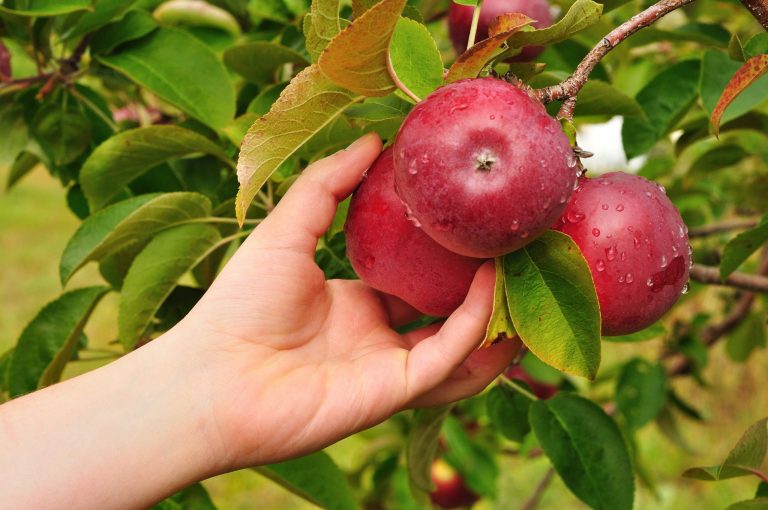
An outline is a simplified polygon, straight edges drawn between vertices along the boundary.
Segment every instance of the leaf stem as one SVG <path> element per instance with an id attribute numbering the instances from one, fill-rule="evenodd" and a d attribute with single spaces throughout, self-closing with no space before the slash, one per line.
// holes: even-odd
<path id="1" fill-rule="evenodd" d="M 77 91 L 76 87 L 69 87 L 69 91 L 77 100 L 81 102 L 93 112 L 98 117 L 107 124 L 113 133 L 117 133 L 120 129 L 113 119 L 104 114 L 95 104 L 86 97 Z"/>
<path id="2" fill-rule="evenodd" d="M 204 217 L 202 218 L 195 218 L 187 220 L 180 222 L 181 224 L 198 223 L 211 223 L 228 224 L 239 225 L 237 218 L 217 217 Z M 261 223 L 262 219 L 252 219 L 250 220 L 246 220 L 242 223 L 245 225 L 257 225 Z"/>
<path id="3" fill-rule="evenodd" d="M 479 18 L 483 0 L 479 0 L 474 8 L 474 10 L 467 45 L 467 50 L 474 46 L 477 32 L 477 28 L 479 23 Z"/>
<path id="4" fill-rule="evenodd" d="M 537 486 L 530 498 L 523 507 L 523 510 L 535 510 L 538 506 L 544 492 L 548 487 L 554 476 L 555 472 L 554 468 L 550 467 Z"/>
<path id="5" fill-rule="evenodd" d="M 532 401 L 538 401 L 539 399 L 531 392 L 526 389 L 521 385 L 512 379 L 503 374 L 500 377 L 501 381 L 519 393 L 527 398 Z"/>

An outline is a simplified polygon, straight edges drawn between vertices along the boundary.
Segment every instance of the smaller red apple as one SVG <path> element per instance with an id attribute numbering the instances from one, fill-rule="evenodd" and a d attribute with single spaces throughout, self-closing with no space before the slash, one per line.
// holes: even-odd
<path id="1" fill-rule="evenodd" d="M 527 373 L 523 367 L 519 365 L 513 365 L 506 369 L 505 376 L 511 379 L 515 379 L 526 383 L 534 394 L 541 399 L 546 400 L 555 395 L 558 391 L 557 387 L 537 380 Z"/>
<path id="2" fill-rule="evenodd" d="M 470 507 L 480 498 L 466 486 L 462 477 L 457 471 L 442 459 L 436 459 L 433 463 L 431 469 L 431 478 L 436 487 L 430 494 L 430 498 L 433 503 L 441 508 L 450 509 L 464 507 Z"/>

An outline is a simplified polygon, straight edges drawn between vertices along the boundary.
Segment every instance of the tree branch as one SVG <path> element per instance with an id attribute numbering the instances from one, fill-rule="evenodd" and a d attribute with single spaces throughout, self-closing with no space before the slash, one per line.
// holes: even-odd
<path id="1" fill-rule="evenodd" d="M 768 277 L 758 274 L 749 274 L 741 272 L 735 272 L 730 275 L 723 281 L 720 277 L 719 269 L 715 267 L 696 264 L 691 268 L 690 275 L 691 280 L 706 284 L 726 286 L 755 292 L 768 293 Z"/>
<path id="2" fill-rule="evenodd" d="M 689 238 L 698 238 L 720 233 L 727 232 L 734 230 L 741 230 L 753 228 L 759 223 L 760 219 L 758 217 L 753 219 L 743 219 L 727 220 L 720 223 L 716 223 L 696 228 L 690 228 L 688 235 Z"/>
<path id="3" fill-rule="evenodd" d="M 603 57 L 617 45 L 634 33 L 643 28 L 649 26 L 668 13 L 695 0 L 661 0 L 633 17 L 606 35 L 599 44 L 592 49 L 579 64 L 573 74 L 559 84 L 543 88 L 536 91 L 536 96 L 541 102 L 546 103 L 556 100 L 563 100 L 575 97 L 586 82 L 591 72 Z M 572 118 L 572 113 L 575 101 L 565 102 L 559 116 L 565 118 Z M 768 0 L 753 0 L 764 2 Z M 567 117 L 570 113 L 571 117 Z"/>
<path id="4" fill-rule="evenodd" d="M 535 489 L 534 492 L 527 502 L 523 505 L 523 510 L 535 510 L 539 505 L 542 495 L 549 485 L 554 476 L 555 472 L 554 468 L 550 467 Z"/>
<path id="5" fill-rule="evenodd" d="M 750 12 L 763 27 L 768 32 L 768 0 L 741 0 L 741 2 Z"/>

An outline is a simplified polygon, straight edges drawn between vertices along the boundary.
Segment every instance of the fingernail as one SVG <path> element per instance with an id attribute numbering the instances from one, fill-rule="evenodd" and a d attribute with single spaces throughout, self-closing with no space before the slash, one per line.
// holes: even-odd
<path id="1" fill-rule="evenodd" d="M 373 137 L 378 137 L 377 133 L 371 132 L 366 134 L 359 138 L 343 150 L 347 151 L 358 148 L 358 147 L 363 145 L 369 141 Z"/>

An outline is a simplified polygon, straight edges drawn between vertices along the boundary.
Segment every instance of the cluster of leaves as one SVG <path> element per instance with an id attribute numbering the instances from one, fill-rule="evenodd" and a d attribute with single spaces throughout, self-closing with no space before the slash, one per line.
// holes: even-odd
<path id="1" fill-rule="evenodd" d="M 515 13 L 498 18 L 488 38 L 458 57 L 449 48 L 444 17 L 449 0 L 56 0 L 8 0 L 0 5 L 0 165 L 9 165 L 7 188 L 42 166 L 63 183 L 71 211 L 83 220 L 59 260 L 62 287 L 87 263 L 97 263 L 105 285 L 68 290 L 41 310 L 20 336 L 15 348 L 0 357 L 0 393 L 12 398 L 59 381 L 67 364 L 90 351 L 83 328 L 106 293 L 119 292 L 118 342 L 127 353 L 172 327 L 199 299 L 234 246 L 276 205 L 304 166 L 372 130 L 391 141 L 413 104 L 444 83 L 489 73 L 508 74 L 537 89 L 563 81 L 601 37 L 648 4 L 642 0 L 557 0 L 563 14 L 553 26 L 536 31 L 527 17 Z M 398 508 L 424 508 L 431 462 L 438 452 L 464 476 L 472 490 L 488 498 L 496 497 L 497 453 L 510 442 L 522 453 L 543 451 L 573 493 L 593 508 L 632 508 L 635 475 L 652 488 L 652 479 L 635 449 L 636 431 L 653 422 L 683 448 L 677 417 L 702 420 L 701 414 L 678 396 L 663 362 L 634 358 L 599 369 L 601 340 L 598 303 L 586 263 L 569 237 L 552 232 L 498 262 L 496 304 L 488 336 L 519 334 L 530 351 L 522 364 L 567 391 L 548 401 L 531 401 L 525 388 L 504 379 L 484 395 L 456 406 L 401 414 L 370 435 L 395 438 L 373 451 L 359 469 L 347 477 L 324 452 L 256 470 L 322 507 L 344 509 L 385 503 Z M 693 227 L 740 215 L 764 214 L 768 177 L 768 80 L 765 76 L 768 34 L 759 33 L 747 11 L 724 10 L 712 0 L 702 0 L 659 25 L 642 30 L 614 49 L 596 68 L 578 95 L 575 125 L 601 122 L 617 115 L 624 117 L 623 144 L 628 158 L 642 156 L 641 175 L 663 182 L 689 225 Z M 620 343 L 665 338 L 664 352 L 692 360 L 694 375 L 702 381 L 708 355 L 699 334 L 719 314 L 698 315 L 669 327 L 659 324 L 632 336 L 601 339 Z M 697 241 L 697 262 L 720 264 L 722 276 L 755 263 L 752 254 L 768 241 L 768 218 L 723 245 L 729 233 Z M 318 245 L 317 260 L 328 277 L 355 277 L 344 253 L 344 205 L 332 227 Z M 765 346 L 765 320 L 755 311 L 728 338 L 728 352 L 735 361 L 745 361 L 754 349 Z M 213 508 L 200 485 L 163 502 L 158 508 Z M 535 63 L 504 63 L 526 45 L 548 46 Z M 577 383 L 538 360 L 565 372 L 597 380 Z M 702 470 L 718 480 L 735 470 Z M 608 395 L 592 389 L 607 382 L 614 384 Z M 703 289 L 695 285 L 686 300 L 696 300 Z M 711 117 L 719 129 L 719 140 L 712 136 Z M 723 294 L 723 314 L 732 294 Z M 757 471 L 763 457 L 748 464 Z"/>

